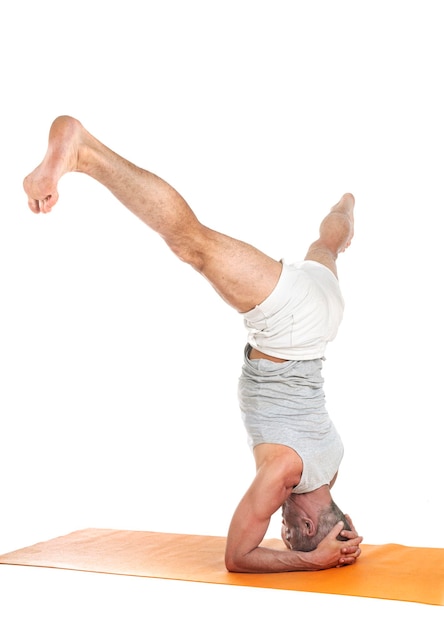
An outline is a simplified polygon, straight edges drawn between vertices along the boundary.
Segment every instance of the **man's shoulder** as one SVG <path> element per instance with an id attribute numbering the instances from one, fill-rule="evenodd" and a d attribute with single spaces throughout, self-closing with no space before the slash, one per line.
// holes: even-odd
<path id="1" fill-rule="evenodd" d="M 293 449 L 286 445 L 266 443 L 255 446 L 254 453 L 256 464 L 257 472 L 265 472 L 276 480 L 283 483 L 286 487 L 295 486 L 299 483 L 302 475 L 303 465 L 302 459 Z"/>

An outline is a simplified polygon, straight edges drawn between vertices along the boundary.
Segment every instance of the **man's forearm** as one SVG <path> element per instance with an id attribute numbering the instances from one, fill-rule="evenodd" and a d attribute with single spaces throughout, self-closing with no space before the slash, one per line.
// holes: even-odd
<path id="1" fill-rule="evenodd" d="M 225 561 L 227 569 L 232 572 L 245 573 L 278 573 L 296 571 L 314 571 L 325 568 L 318 565 L 313 558 L 314 552 L 305 552 L 291 551 L 287 549 L 281 550 L 271 549 L 263 547 L 257 547 L 249 553 L 244 555 L 226 555 Z"/>
<path id="2" fill-rule="evenodd" d="M 311 552 L 293 551 L 288 549 L 278 550 L 259 546 L 247 551 L 243 551 L 240 546 L 228 541 L 225 557 L 226 568 L 230 571 L 248 573 L 273 573 L 297 571 L 316 571 L 353 564 L 361 553 L 360 546 L 363 537 L 359 536 L 351 523 L 352 530 L 343 530 L 343 522 L 339 522 L 319 544 L 317 548 Z M 337 540 L 340 533 L 344 541 Z"/>

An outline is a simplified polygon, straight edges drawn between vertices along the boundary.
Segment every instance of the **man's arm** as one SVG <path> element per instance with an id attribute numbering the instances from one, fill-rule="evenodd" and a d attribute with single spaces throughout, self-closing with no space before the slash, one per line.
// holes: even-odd
<path id="1" fill-rule="evenodd" d="M 343 530 L 343 523 L 339 522 L 312 552 L 291 551 L 287 549 L 279 550 L 260 547 L 270 522 L 271 517 L 289 496 L 294 484 L 294 476 L 279 463 L 272 463 L 260 468 L 252 484 L 240 502 L 233 516 L 227 538 L 225 562 L 228 571 L 251 573 L 302 571 L 312 571 L 353 564 L 360 553 L 359 545 L 362 540 L 356 532 Z M 348 541 L 338 541 L 337 536 L 341 533 Z"/>

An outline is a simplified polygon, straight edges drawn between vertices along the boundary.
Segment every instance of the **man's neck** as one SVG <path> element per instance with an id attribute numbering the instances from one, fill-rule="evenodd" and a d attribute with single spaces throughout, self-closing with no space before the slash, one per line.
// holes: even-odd
<path id="1" fill-rule="evenodd" d="M 316 515 L 331 504 L 332 499 L 329 485 L 325 485 L 313 491 L 301 494 L 294 494 L 293 497 L 297 498 L 299 506 L 303 508 L 309 516 Z"/>

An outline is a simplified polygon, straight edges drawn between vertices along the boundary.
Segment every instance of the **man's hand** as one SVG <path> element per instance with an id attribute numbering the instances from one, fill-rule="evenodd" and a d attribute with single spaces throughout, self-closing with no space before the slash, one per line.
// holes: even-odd
<path id="1" fill-rule="evenodd" d="M 350 517 L 346 515 L 347 522 L 349 523 L 351 530 L 345 530 L 343 522 L 338 522 L 326 537 L 322 540 L 314 551 L 307 553 L 315 569 L 326 569 L 334 567 L 340 567 L 353 564 L 361 553 L 360 544 L 364 538 L 358 535 Z M 339 534 L 344 539 L 338 539 Z"/>

